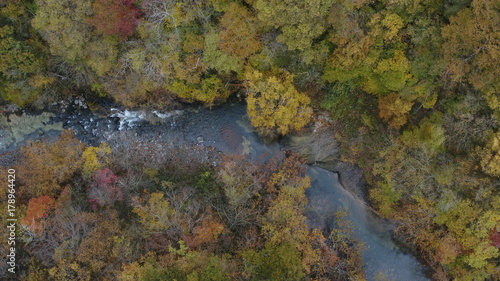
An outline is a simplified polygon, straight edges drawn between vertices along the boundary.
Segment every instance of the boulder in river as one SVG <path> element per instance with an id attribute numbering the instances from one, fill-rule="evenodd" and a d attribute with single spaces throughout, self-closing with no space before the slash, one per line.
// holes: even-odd
<path id="1" fill-rule="evenodd" d="M 308 165 L 315 165 L 322 168 L 339 173 L 340 177 L 340 183 L 356 197 L 362 199 L 366 199 L 366 183 L 363 177 L 363 172 L 361 168 L 353 164 L 340 161 L 340 151 L 338 143 L 335 138 L 334 131 L 327 117 L 320 115 L 312 126 L 306 130 L 300 133 L 290 134 L 283 139 L 283 144 L 289 148 L 301 154 L 306 160 Z"/>
<path id="2" fill-rule="evenodd" d="M 333 170 L 339 161 L 340 155 L 339 146 L 335 138 L 333 129 L 326 118 L 317 118 L 317 120 L 313 126 L 300 133 L 290 134 L 284 137 L 282 143 L 286 146 L 302 155 L 306 160 L 309 165 L 315 165 L 328 170 Z"/>

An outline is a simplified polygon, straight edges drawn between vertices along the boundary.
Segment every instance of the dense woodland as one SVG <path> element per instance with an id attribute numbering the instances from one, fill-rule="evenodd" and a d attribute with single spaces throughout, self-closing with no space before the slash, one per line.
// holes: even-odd
<path id="1" fill-rule="evenodd" d="M 341 143 L 342 160 L 360 165 L 369 184 L 369 201 L 381 215 L 397 222 L 396 237 L 432 268 L 432 280 L 500 280 L 500 69 L 500 1 L 490 0 L 372 0 L 244 0 L 0 0 L 0 103 L 41 109 L 71 95 L 84 95 L 94 108 L 103 97 L 129 107 L 166 109 L 181 105 L 222 106 L 232 94 L 245 98 L 251 123 L 262 136 L 274 139 L 307 126 L 318 112 L 331 112 L 337 140 Z M 68 131 L 57 140 L 33 143 L 24 147 L 18 166 L 24 228 L 23 259 L 29 268 L 22 277 L 26 280 L 311 280 L 362 280 L 359 264 L 361 245 L 349 235 L 349 224 L 343 221 L 330 233 L 308 229 L 302 212 L 307 201 L 303 191 L 310 185 L 297 156 L 288 153 L 266 164 L 249 163 L 240 158 L 223 156 L 216 167 L 197 159 L 196 152 L 170 148 L 172 157 L 163 159 L 141 154 L 139 148 L 148 143 L 129 143 L 130 149 L 112 149 L 106 143 L 98 147 L 84 146 Z M 190 154 L 193 162 L 181 162 Z"/>
<path id="2" fill-rule="evenodd" d="M 19 202 L 25 202 L 18 211 L 23 213 L 16 261 L 21 265 L 16 276 L 21 280 L 175 280 L 179 281 L 268 280 L 300 280 L 312 278 L 316 280 L 349 279 L 363 280 L 364 274 L 361 265 L 361 243 L 351 235 L 352 227 L 340 212 L 338 221 L 329 232 L 309 228 L 303 215 L 307 200 L 304 192 L 310 183 L 299 156 L 291 152 L 277 155 L 268 163 L 259 165 L 249 162 L 242 156 L 223 156 L 208 148 L 180 148 L 148 141 L 137 141 L 122 137 L 112 150 L 107 142 L 95 147 L 83 145 L 71 131 L 66 131 L 56 140 L 30 143 L 21 149 L 23 160 L 14 167 L 22 184 L 17 188 L 16 195 Z M 6 263 L 1 263 L 4 277 L 12 277 L 6 271 Z M 3 237 L 9 236 L 5 227 L 1 229 Z M 8 250 L 3 242 L 2 252 Z M 4 201 L 1 208 L 8 208 Z"/>

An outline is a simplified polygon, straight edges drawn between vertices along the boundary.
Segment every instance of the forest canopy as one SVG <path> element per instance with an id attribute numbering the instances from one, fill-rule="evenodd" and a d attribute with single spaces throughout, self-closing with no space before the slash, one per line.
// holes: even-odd
<path id="1" fill-rule="evenodd" d="M 431 267 L 434 280 L 500 280 L 500 128 L 500 2 L 495 0 L 464 0 L 460 1 L 334 0 L 13 0 L 0 2 L 0 102 L 39 110 L 70 96 L 83 95 L 89 100 L 109 99 L 128 108 L 168 109 L 178 106 L 223 106 L 229 99 L 244 98 L 251 123 L 262 136 L 275 139 L 308 127 L 317 114 L 327 112 L 333 120 L 335 135 L 341 146 L 341 160 L 360 166 L 369 185 L 369 201 L 380 214 L 397 222 L 396 237 Z M 108 146 L 85 147 L 68 132 L 55 143 L 35 143 L 22 149 L 24 170 L 22 174 L 25 229 L 33 240 L 27 249 L 34 261 L 27 280 L 58 278 L 76 280 L 116 278 L 123 280 L 232 280 L 240 275 L 249 280 L 298 280 L 340 277 L 339 256 L 358 258 L 355 240 L 339 251 L 332 250 L 336 242 L 307 228 L 301 213 L 308 181 L 299 168 L 285 161 L 265 178 L 257 178 L 256 167 L 239 159 L 224 159 L 222 168 L 196 172 L 196 181 L 168 178 L 168 169 L 122 167 L 115 151 Z M 122 180 L 135 173 L 146 175 L 147 189 L 138 189 L 139 184 L 122 185 Z M 203 200 L 201 194 L 215 196 L 198 209 L 192 206 Z M 346 265 L 341 271 L 352 277 L 358 274 Z M 289 180 L 278 180 L 279 173 L 289 173 Z M 173 202 L 190 199 L 188 208 Z M 288 227 L 297 231 L 283 236 Z"/>

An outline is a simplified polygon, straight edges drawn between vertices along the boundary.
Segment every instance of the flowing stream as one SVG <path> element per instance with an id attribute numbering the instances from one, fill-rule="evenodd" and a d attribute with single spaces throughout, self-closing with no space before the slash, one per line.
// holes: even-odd
<path id="1" fill-rule="evenodd" d="M 243 154 L 252 160 L 259 160 L 262 156 L 271 157 L 281 149 L 280 143 L 265 143 L 254 133 L 246 117 L 244 104 L 234 104 L 210 110 L 206 109 L 166 112 L 148 112 L 111 109 L 107 116 L 95 116 L 78 101 L 60 113 L 44 113 L 33 115 L 26 114 L 18 115 L 13 114 L 0 116 L 0 155 L 14 150 L 26 140 L 46 136 L 57 136 L 62 129 L 72 128 L 79 139 L 93 145 L 109 140 L 126 133 L 140 139 L 154 139 L 161 142 L 182 146 L 212 146 L 225 153 Z M 415 257 L 399 249 L 391 239 L 391 223 L 377 217 L 366 208 L 365 203 L 355 197 L 340 185 L 337 174 L 311 165 L 308 170 L 313 186 L 306 191 L 309 201 L 307 216 L 309 224 L 314 227 L 325 227 L 333 212 L 344 209 L 354 226 L 354 233 L 365 245 L 366 249 L 363 254 L 364 264 L 367 280 L 388 280 L 409 281 L 428 280 L 424 273 L 424 268 Z"/>
<path id="2" fill-rule="evenodd" d="M 419 263 L 415 257 L 409 254 L 405 253 L 396 246 L 391 237 L 391 224 L 375 215 L 366 208 L 365 203 L 356 198 L 339 183 L 337 174 L 327 170 L 313 166 L 309 168 L 308 173 L 312 182 L 312 187 L 306 191 L 309 202 L 310 215 L 308 215 L 309 224 L 314 227 L 324 227 L 328 225 L 328 219 L 332 219 L 331 213 L 343 210 L 347 212 L 347 217 L 352 223 L 354 227 L 354 233 L 365 245 L 365 249 L 363 253 L 364 267 L 367 280 L 376 280 L 377 275 L 380 280 L 414 281 L 425 280 L 429 280 L 424 274 L 424 267 Z"/>

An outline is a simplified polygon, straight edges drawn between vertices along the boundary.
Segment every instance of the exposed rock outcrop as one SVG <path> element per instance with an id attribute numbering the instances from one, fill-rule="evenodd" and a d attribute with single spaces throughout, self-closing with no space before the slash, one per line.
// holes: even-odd
<path id="1" fill-rule="evenodd" d="M 333 170 L 339 161 L 340 155 L 339 146 L 334 136 L 333 128 L 331 126 L 329 120 L 325 117 L 320 116 L 311 127 L 299 133 L 287 135 L 282 141 L 283 145 L 301 154 L 307 161 L 308 165 L 315 165 L 328 170 Z"/>
<path id="2" fill-rule="evenodd" d="M 364 200 L 366 199 L 367 193 L 366 186 L 366 182 L 363 177 L 363 172 L 361 168 L 356 165 L 349 163 L 338 161 L 333 169 L 333 170 L 339 174 L 339 181 L 343 187 L 351 192 L 354 196 Z"/>
<path id="3" fill-rule="evenodd" d="M 366 182 L 364 181 L 362 169 L 353 164 L 342 162 L 340 160 L 340 151 L 338 143 L 335 138 L 333 128 L 329 119 L 323 115 L 319 115 L 312 126 L 299 133 L 291 134 L 285 137 L 282 141 L 283 145 L 301 154 L 306 160 L 308 165 L 315 165 L 325 169 L 339 173 L 340 183 L 355 196 L 361 199 L 366 199 Z"/>

